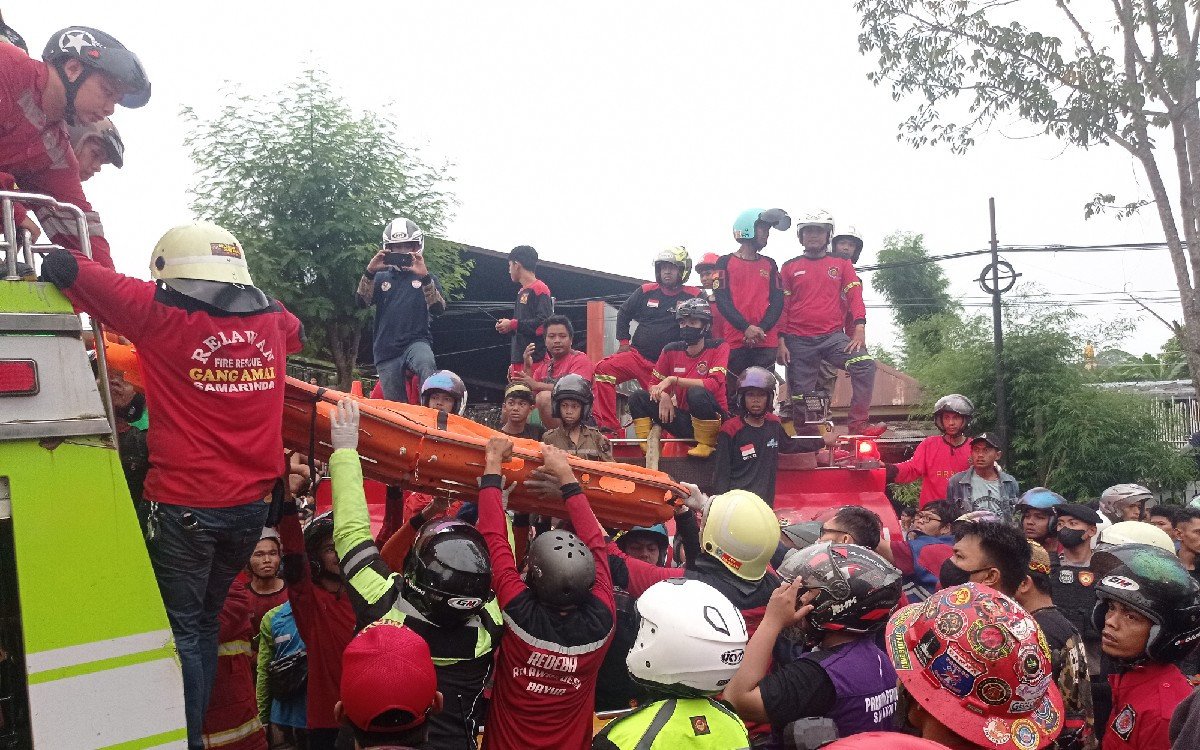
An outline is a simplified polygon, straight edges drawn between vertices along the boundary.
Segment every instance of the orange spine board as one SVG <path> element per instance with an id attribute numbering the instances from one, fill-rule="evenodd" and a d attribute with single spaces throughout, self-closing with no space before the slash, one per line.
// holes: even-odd
<path id="1" fill-rule="evenodd" d="M 365 476 L 387 484 L 400 484 L 413 489 L 441 493 L 469 500 L 478 496 L 477 482 L 484 470 L 484 449 L 489 438 L 501 433 L 465 418 L 416 405 L 363 398 L 321 388 L 289 377 L 285 391 L 283 435 L 287 448 L 325 460 L 333 452 L 329 441 L 330 415 L 341 398 L 354 398 L 360 405 L 359 451 Z M 665 473 L 628 464 L 589 461 L 572 457 L 568 458 L 595 514 L 604 525 L 622 527 L 659 524 L 669 519 L 679 498 L 688 494 Z M 525 491 L 522 483 L 542 462 L 540 443 L 532 440 L 513 438 L 513 458 L 503 466 L 505 482 L 518 482 L 509 499 L 509 509 L 561 517 L 564 511 L 561 500 L 545 500 Z"/>

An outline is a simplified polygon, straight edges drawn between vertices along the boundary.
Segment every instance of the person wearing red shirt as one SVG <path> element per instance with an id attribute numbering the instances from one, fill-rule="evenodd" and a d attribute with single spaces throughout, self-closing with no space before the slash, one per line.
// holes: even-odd
<path id="1" fill-rule="evenodd" d="M 266 523 L 275 490 L 285 471 L 281 431 L 286 355 L 301 350 L 304 330 L 296 317 L 253 285 L 241 244 L 231 233 L 213 224 L 200 222 L 170 229 L 154 247 L 151 262 L 152 283 L 124 276 L 72 250 L 53 250 L 43 262 L 43 278 L 59 287 L 75 307 L 125 335 L 136 347 L 145 382 L 146 408 L 156 416 L 147 437 L 151 463 L 145 482 L 142 501 L 150 557 L 170 621 L 183 670 L 189 743 L 201 747 L 201 727 L 216 670 L 219 610 L 236 575 L 244 569 Z"/>
<path id="2" fill-rule="evenodd" d="M 1102 742 L 1103 750 L 1130 748 L 1141 750 L 1168 750 L 1172 747 L 1168 731 L 1173 711 L 1193 690 L 1175 662 L 1184 658 L 1200 640 L 1200 586 L 1173 554 L 1149 545 L 1128 544 L 1097 552 L 1091 565 L 1099 582 L 1096 587 L 1097 604 L 1092 616 L 1094 627 L 1102 632 L 1101 649 L 1116 667 L 1108 677 L 1112 690 L 1111 708 Z"/>
<path id="3" fill-rule="evenodd" d="M 867 352 L 865 341 L 865 308 L 862 295 L 862 285 L 850 261 L 830 256 L 826 251 L 834 227 L 832 217 L 819 211 L 800 224 L 797 231 L 805 252 L 784 264 L 782 274 L 785 299 L 784 321 L 781 325 L 781 340 L 778 351 L 780 362 L 787 365 L 789 391 L 793 406 L 801 411 L 794 416 L 806 415 L 806 397 L 818 392 L 821 365 L 824 361 L 847 372 L 853 385 L 848 418 L 850 433 L 880 435 L 886 428 L 868 422 L 875 375 L 875 362 Z M 854 336 L 848 336 L 843 330 L 847 313 L 852 315 L 855 323 Z M 827 400 L 830 394 L 820 391 Z"/>
<path id="4" fill-rule="evenodd" d="M 235 583 L 229 592 L 219 616 L 219 635 L 220 649 L 212 699 L 205 716 L 204 727 L 205 746 L 210 750 L 268 750 L 267 732 L 259 718 L 252 657 L 252 642 L 256 640 L 257 626 L 251 627 L 252 605 L 250 592 L 246 588 Z"/>
<path id="5" fill-rule="evenodd" d="M 554 301 L 549 287 L 535 275 L 539 260 L 538 253 L 533 247 L 522 245 L 514 248 L 509 255 L 509 272 L 511 280 L 520 285 L 512 319 L 499 319 L 494 326 L 498 334 L 512 334 L 509 373 L 510 378 L 519 376 L 524 364 L 527 347 L 532 344 L 534 348 L 532 355 L 533 362 L 540 361 L 545 355 L 542 339 L 545 332 L 545 321 L 554 313 Z"/>
<path id="6" fill-rule="evenodd" d="M 684 285 L 691 273 L 692 263 L 685 247 L 674 247 L 658 253 L 654 260 L 656 283 L 642 285 L 629 296 L 618 311 L 616 333 L 619 344 L 617 352 L 596 363 L 594 381 L 594 418 L 598 429 L 610 436 L 622 431 L 617 412 L 616 389 L 620 383 L 635 379 L 644 389 L 649 387 L 655 362 L 667 344 L 678 340 L 679 328 L 674 315 L 678 305 L 701 294 L 700 289 Z M 638 324 L 631 337 L 629 328 L 634 321 Z"/>
<path id="7" fill-rule="evenodd" d="M 715 294 L 715 285 L 719 285 L 719 275 L 717 271 L 717 265 L 720 255 L 711 252 L 703 255 L 701 261 L 696 264 L 695 269 L 701 280 L 702 295 L 709 303 L 713 316 L 712 337 L 728 341 L 728 324 L 716 303 Z"/>
<path id="8" fill-rule="evenodd" d="M 727 344 L 708 338 L 712 317 L 708 303 L 699 297 L 681 303 L 675 311 L 682 341 L 670 343 L 663 350 L 652 372 L 652 382 L 648 391 L 637 391 L 630 399 L 630 409 L 636 435 L 643 440 L 648 438 L 652 423 L 656 422 L 676 437 L 695 439 L 697 444 L 687 454 L 705 459 L 715 451 L 722 418 L 729 412 L 725 384 L 729 353 Z"/>
<path id="9" fill-rule="evenodd" d="M 505 629 L 499 645 L 491 705 L 483 743 L 484 750 L 586 750 L 591 744 L 595 686 L 599 670 L 613 635 L 616 608 L 603 533 L 571 469 L 565 451 L 543 444 L 543 468 L 557 478 L 570 520 L 579 536 L 564 530 L 546 531 L 531 543 L 528 555 L 528 574 L 523 582 L 515 564 L 502 503 L 502 464 L 511 458 L 512 442 L 497 435 L 487 443 L 484 474 L 481 480 L 478 527 L 486 540 L 492 562 L 493 588 L 504 615 Z"/>
<path id="10" fill-rule="evenodd" d="M 278 532 L 271 528 L 265 528 L 252 553 L 247 568 L 248 578 L 243 587 L 248 595 L 252 633 L 258 633 L 263 616 L 272 609 L 287 601 L 286 583 L 279 575 L 282 557 L 281 545 Z M 256 645 L 258 639 L 252 639 L 252 645 Z"/>
<path id="11" fill-rule="evenodd" d="M 951 394 L 941 398 L 936 402 L 933 417 L 934 423 L 941 434 L 925 438 L 917 447 L 912 457 L 905 461 L 885 466 L 887 483 L 907 484 L 920 479 L 922 483 L 918 506 L 923 508 L 930 502 L 947 498 L 949 479 L 970 467 L 971 450 L 966 433 L 973 415 L 974 407 L 970 400 L 960 394 Z"/>
<path id="12" fill-rule="evenodd" d="M 713 285 L 715 303 L 726 323 L 723 337 L 730 348 L 729 372 L 736 377 L 729 382 L 728 397 L 732 398 L 735 378 L 751 365 L 773 370 L 778 345 L 779 323 L 784 308 L 784 297 L 779 270 L 775 261 L 761 253 L 767 244 L 771 227 L 784 232 L 791 226 L 791 218 L 780 208 L 765 210 L 756 208 L 742 212 L 733 223 L 733 235 L 739 246 L 736 252 L 720 257 L 716 262 L 717 277 Z"/>
<path id="13" fill-rule="evenodd" d="M 295 500 L 285 503 L 279 527 L 283 547 L 285 572 L 293 615 L 308 655 L 308 674 L 306 692 L 306 704 L 309 750 L 334 750 L 340 725 L 333 708 L 337 702 L 343 651 L 353 636 L 356 624 L 356 615 L 350 593 L 342 577 L 335 545 L 332 512 L 323 513 L 311 519 L 302 532 Z"/>
<path id="14" fill-rule="evenodd" d="M 114 267 L 99 217 L 85 197 L 80 180 L 78 162 L 72 150 L 66 125 L 95 123 L 112 114 L 117 104 L 132 108 L 142 107 L 150 100 L 151 86 L 138 58 L 115 38 L 95 28 L 79 26 L 58 30 L 47 43 L 41 61 L 33 60 L 18 47 L 0 43 L 0 189 L 19 189 L 49 195 L 61 202 L 73 204 L 86 213 L 93 258 L 106 267 Z M 35 211 L 51 242 L 72 249 L 81 249 L 74 216 L 40 205 Z M 18 223 L 30 229 L 32 225 L 18 206 Z"/>
<path id="15" fill-rule="evenodd" d="M 551 315 L 544 323 L 544 344 L 546 355 L 539 361 L 535 361 L 536 347 L 532 342 L 527 346 L 524 355 L 524 368 L 520 373 L 510 378 L 510 382 L 519 383 L 527 387 L 534 395 L 542 425 L 548 430 L 561 426 L 561 421 L 552 415 L 552 390 L 557 379 L 569 374 L 576 374 L 590 382 L 594 375 L 594 366 L 587 354 L 573 348 L 574 329 L 570 319 L 562 315 Z"/>

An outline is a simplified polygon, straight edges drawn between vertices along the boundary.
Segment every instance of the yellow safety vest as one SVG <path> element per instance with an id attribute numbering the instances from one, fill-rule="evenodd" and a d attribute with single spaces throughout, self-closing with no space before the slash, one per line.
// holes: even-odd
<path id="1" fill-rule="evenodd" d="M 746 726 L 732 709 L 714 700 L 706 698 L 667 699 L 650 704 L 608 724 L 596 737 L 593 743 L 593 750 L 675 750 L 679 748 L 713 750 L 746 750 L 750 745 Z"/>

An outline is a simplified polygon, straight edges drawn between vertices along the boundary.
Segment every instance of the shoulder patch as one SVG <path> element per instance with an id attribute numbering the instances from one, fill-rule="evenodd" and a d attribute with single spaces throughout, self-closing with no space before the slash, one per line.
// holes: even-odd
<path id="1" fill-rule="evenodd" d="M 551 292 L 547 284 L 539 278 L 530 288 L 533 291 L 538 294 L 544 294 L 550 297 Z"/>
<path id="2" fill-rule="evenodd" d="M 694 735 L 698 736 L 710 734 L 711 730 L 706 717 L 702 715 L 698 716 L 693 716 L 689 718 Z"/>
<path id="3" fill-rule="evenodd" d="M 658 283 L 653 282 L 649 283 L 643 284 L 640 288 L 643 293 L 648 293 L 657 290 L 659 287 Z"/>
<path id="4" fill-rule="evenodd" d="M 1122 710 L 1117 714 L 1110 727 L 1115 734 L 1120 737 L 1123 741 L 1128 742 L 1135 728 L 1137 713 L 1130 704 L 1126 704 Z"/>
<path id="5" fill-rule="evenodd" d="M 730 437 L 734 437 L 739 430 L 745 425 L 740 416 L 733 416 L 723 422 L 721 427 L 720 432 Z"/>

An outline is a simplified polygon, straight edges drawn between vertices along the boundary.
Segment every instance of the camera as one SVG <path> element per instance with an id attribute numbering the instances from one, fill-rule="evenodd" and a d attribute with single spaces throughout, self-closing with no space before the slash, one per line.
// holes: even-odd
<path id="1" fill-rule="evenodd" d="M 385 254 L 385 263 L 396 266 L 402 269 L 411 268 L 414 263 L 414 254 L 407 252 L 390 251 Z"/>

